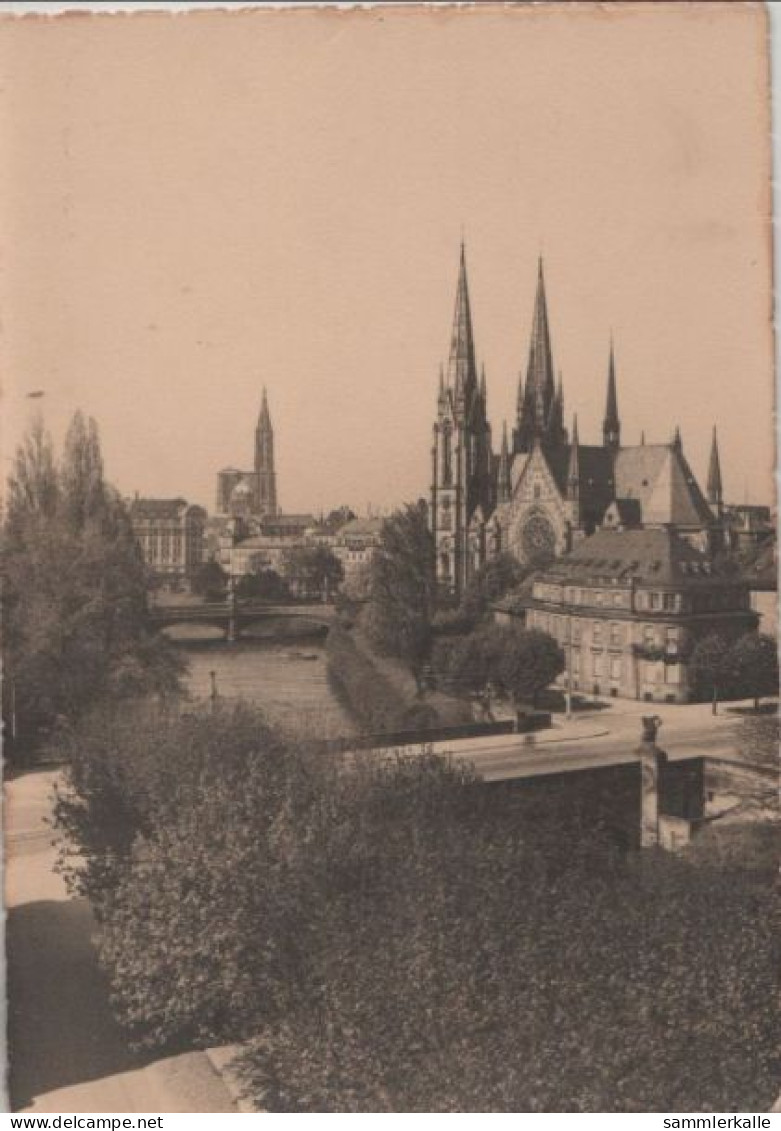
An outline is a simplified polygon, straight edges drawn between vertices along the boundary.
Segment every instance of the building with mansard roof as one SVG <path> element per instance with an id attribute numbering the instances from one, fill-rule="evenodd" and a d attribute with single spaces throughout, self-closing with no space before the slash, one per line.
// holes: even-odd
<path id="1" fill-rule="evenodd" d="M 567 663 L 558 685 L 574 692 L 625 697 L 657 702 L 687 702 L 692 696 L 689 662 L 697 642 L 714 632 L 730 640 L 757 628 L 759 617 L 751 607 L 749 587 L 744 578 L 719 573 L 709 555 L 696 548 L 670 524 L 629 530 L 601 529 L 533 577 L 526 603 L 526 625 L 549 633 L 560 643 Z"/>
<path id="2" fill-rule="evenodd" d="M 519 376 L 516 419 L 510 435 L 505 424 L 498 454 L 494 453 L 488 413 L 485 369 L 478 376 L 465 253 L 462 243 L 452 332 L 447 367 L 441 368 L 431 455 L 430 523 L 436 546 L 437 576 L 441 593 L 457 598 L 477 569 L 490 557 L 507 550 L 523 562 L 536 565 L 571 551 L 580 541 L 602 528 L 617 530 L 672 529 L 694 548 L 711 553 L 723 544 L 724 526 L 723 490 L 715 429 L 705 497 L 685 456 L 679 429 L 666 444 L 622 444 L 614 348 L 611 340 L 608 358 L 604 417 L 600 444 L 581 443 L 576 417 L 569 432 L 565 426 L 563 381 L 555 375 L 543 265 L 540 259 L 526 371 Z"/>

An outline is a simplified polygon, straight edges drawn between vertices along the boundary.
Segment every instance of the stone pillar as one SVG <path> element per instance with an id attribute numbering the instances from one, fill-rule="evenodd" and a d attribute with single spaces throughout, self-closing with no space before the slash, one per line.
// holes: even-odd
<path id="1" fill-rule="evenodd" d="M 642 740 L 637 750 L 639 756 L 641 769 L 641 813 L 640 844 L 642 848 L 658 846 L 659 842 L 659 830 L 660 798 L 666 755 L 656 744 L 656 734 L 661 723 L 658 716 L 643 717 L 643 733 Z"/>

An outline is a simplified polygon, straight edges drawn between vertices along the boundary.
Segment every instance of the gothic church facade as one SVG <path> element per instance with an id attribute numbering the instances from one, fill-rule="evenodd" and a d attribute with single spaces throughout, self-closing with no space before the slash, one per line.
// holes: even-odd
<path id="1" fill-rule="evenodd" d="M 602 441 L 598 446 L 580 443 L 576 417 L 569 432 L 565 426 L 562 378 L 555 379 L 543 268 L 540 260 L 526 372 L 519 375 L 516 419 L 510 437 L 505 424 L 498 453 L 494 452 L 488 413 L 485 369 L 478 377 L 465 255 L 462 243 L 454 318 L 447 368 L 441 368 L 431 458 L 430 524 L 436 547 L 437 577 L 441 593 L 458 598 L 476 571 L 491 557 L 508 550 L 526 564 L 540 565 L 571 550 L 583 538 L 602 528 L 618 530 L 661 528 L 673 530 L 698 549 L 713 553 L 723 543 L 724 513 L 717 439 L 714 431 L 706 499 L 686 459 L 678 428 L 669 443 L 627 446 L 621 443 L 615 360 L 611 341 L 607 372 Z"/>

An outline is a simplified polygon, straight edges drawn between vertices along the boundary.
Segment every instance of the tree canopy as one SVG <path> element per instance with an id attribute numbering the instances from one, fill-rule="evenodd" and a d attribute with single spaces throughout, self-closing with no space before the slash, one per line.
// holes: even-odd
<path id="1" fill-rule="evenodd" d="M 147 631 L 147 573 L 124 505 L 115 490 L 105 482 L 96 425 L 77 412 L 67 433 L 62 459 L 57 462 L 51 442 L 39 420 L 19 447 L 9 485 L 2 557 L 5 713 L 10 737 L 30 746 L 58 720 L 72 719 L 101 696 L 123 696 L 176 690 L 181 666 L 166 643 Z"/>
<path id="2" fill-rule="evenodd" d="M 362 618 L 368 637 L 378 650 L 405 660 L 414 670 L 418 670 L 428 650 L 435 599 L 433 538 L 429 529 L 425 502 L 419 502 L 394 512 L 383 524 L 378 548 L 372 559 L 369 583 L 369 599 Z"/>
<path id="3" fill-rule="evenodd" d="M 480 785 L 468 768 L 428 754 L 337 760 L 283 741 L 254 711 L 241 707 L 210 712 L 100 713 L 70 736 L 71 779 L 57 816 L 73 840 L 72 877 L 93 900 L 100 918 L 100 950 L 120 1017 L 140 1043 L 248 1041 L 241 1076 L 266 1110 L 287 1112 L 767 1110 L 777 1089 L 779 1017 L 776 1005 L 778 902 L 772 863 L 748 872 L 735 859 L 721 866 L 658 853 L 628 854 L 614 846 L 586 790 L 569 788 L 563 776 L 523 789 Z"/>
<path id="4" fill-rule="evenodd" d="M 762 696 L 778 694 L 779 682 L 777 643 L 773 637 L 751 631 L 732 640 L 719 633 L 712 633 L 698 640 L 692 651 L 690 671 L 693 689 L 697 697 L 707 699 L 754 698 L 757 704 Z"/>
<path id="5" fill-rule="evenodd" d="M 332 550 L 325 546 L 297 546 L 285 552 L 281 567 L 282 577 L 300 596 L 326 598 L 334 593 L 343 576 L 343 566 Z"/>

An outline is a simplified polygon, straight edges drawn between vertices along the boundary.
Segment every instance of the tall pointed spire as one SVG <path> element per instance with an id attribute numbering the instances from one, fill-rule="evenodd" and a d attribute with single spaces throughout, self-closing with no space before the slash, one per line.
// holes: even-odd
<path id="1" fill-rule="evenodd" d="M 258 421 L 258 428 L 268 431 L 273 431 L 268 404 L 267 390 L 264 384 L 262 395 L 262 401 Z"/>
<path id="2" fill-rule="evenodd" d="M 518 422 L 515 434 L 515 445 L 517 450 L 529 450 L 533 438 L 543 436 L 548 426 L 552 402 L 555 398 L 555 386 L 546 297 L 543 263 L 541 256 L 538 262 L 537 284 L 525 382 L 519 377 L 517 408 Z"/>
<path id="3" fill-rule="evenodd" d="M 618 414 L 615 369 L 614 345 L 611 334 L 609 360 L 605 416 L 603 422 L 603 442 L 605 447 L 615 450 L 620 446 L 620 422 Z"/>
<path id="4" fill-rule="evenodd" d="M 578 483 L 580 478 L 579 455 L 579 438 L 578 431 L 577 414 L 574 414 L 573 419 L 572 434 L 568 472 L 568 481 L 571 483 Z"/>
<path id="5" fill-rule="evenodd" d="M 507 502 L 511 496 L 511 469 L 509 453 L 507 426 L 506 421 L 504 422 L 497 477 L 497 502 L 502 503 Z"/>
<path id="6" fill-rule="evenodd" d="M 713 506 L 721 507 L 723 500 L 723 489 L 716 427 L 714 425 L 713 430 L 707 482 L 707 492 L 708 500 Z"/>
<path id="7" fill-rule="evenodd" d="M 682 451 L 682 439 L 681 435 L 680 426 L 676 424 L 672 445 L 677 451 Z"/>
<path id="8" fill-rule="evenodd" d="M 480 394 L 485 408 L 487 401 L 487 388 L 485 366 L 483 362 L 481 367 L 480 388 Z"/>
<path id="9" fill-rule="evenodd" d="M 267 391 L 264 385 L 261 406 L 255 436 L 255 475 L 254 508 L 255 512 L 262 515 L 276 515 L 278 510 L 274 456 L 274 437 L 268 403 Z"/>
<path id="10" fill-rule="evenodd" d="M 471 314 L 469 297 L 464 243 L 461 242 L 459 273 L 447 374 L 447 383 L 454 391 L 457 398 L 467 399 L 470 388 L 476 387 L 476 372 Z"/>

